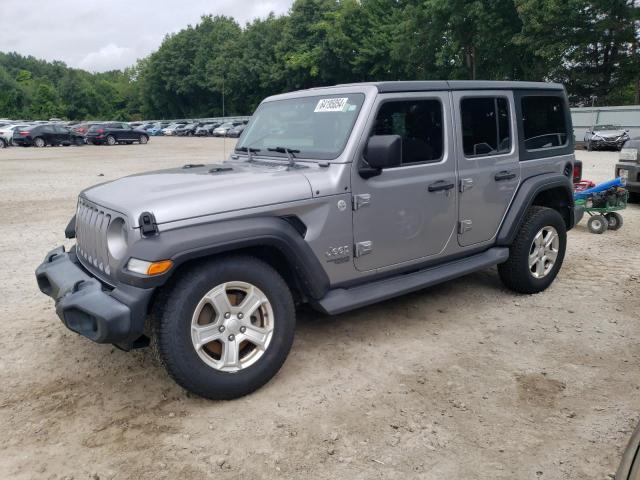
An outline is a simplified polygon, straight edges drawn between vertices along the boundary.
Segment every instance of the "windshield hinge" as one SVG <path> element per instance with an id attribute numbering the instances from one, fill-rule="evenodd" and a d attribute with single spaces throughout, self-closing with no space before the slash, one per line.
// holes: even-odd
<path id="1" fill-rule="evenodd" d="M 371 200 L 371 195 L 369 194 L 359 194 L 353 196 L 352 204 L 353 208 L 354 211 L 359 209 L 370 204 Z"/>

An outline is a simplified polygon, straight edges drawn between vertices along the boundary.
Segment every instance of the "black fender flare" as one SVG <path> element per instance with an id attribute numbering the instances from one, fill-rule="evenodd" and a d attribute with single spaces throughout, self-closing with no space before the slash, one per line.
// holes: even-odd
<path id="1" fill-rule="evenodd" d="M 127 257 L 150 261 L 173 260 L 173 267 L 164 274 L 153 277 L 148 277 L 125 270 L 126 262 L 122 263 L 118 273 L 121 281 L 138 287 L 147 288 L 162 286 L 180 266 L 190 260 L 252 247 L 273 247 L 283 254 L 306 294 L 316 299 L 322 298 L 329 288 L 329 278 L 312 250 L 301 234 L 285 219 L 278 217 L 256 217 L 200 224 L 162 232 L 152 237 L 142 238 L 130 246 Z"/>
<path id="2" fill-rule="evenodd" d="M 526 211 L 532 204 L 537 195 L 544 191 L 554 189 L 559 187 L 566 191 L 567 198 L 568 218 L 567 230 L 570 230 L 575 224 L 575 220 L 573 194 L 573 186 L 570 178 L 558 173 L 547 173 L 528 178 L 522 182 L 518 189 L 499 230 L 496 243 L 500 246 L 508 246 L 512 244 L 519 230 Z"/>

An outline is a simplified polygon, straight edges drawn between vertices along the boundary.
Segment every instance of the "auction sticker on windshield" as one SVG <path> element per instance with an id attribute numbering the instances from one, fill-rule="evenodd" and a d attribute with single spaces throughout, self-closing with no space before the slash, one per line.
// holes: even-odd
<path id="1" fill-rule="evenodd" d="M 325 99 L 320 99 L 317 104 L 315 108 L 314 113 L 323 112 L 339 112 L 344 111 L 345 107 L 347 104 L 348 98 L 327 98 Z"/>

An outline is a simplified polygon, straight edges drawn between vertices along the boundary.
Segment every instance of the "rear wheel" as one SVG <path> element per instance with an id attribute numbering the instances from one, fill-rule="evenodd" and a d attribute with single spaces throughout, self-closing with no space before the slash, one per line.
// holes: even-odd
<path id="1" fill-rule="evenodd" d="M 232 399 L 248 394 L 264 385 L 277 373 L 287 356 L 293 340 L 295 325 L 295 311 L 292 297 L 286 283 L 273 268 L 256 258 L 245 256 L 235 256 L 209 262 L 182 272 L 172 287 L 164 293 L 156 304 L 154 313 L 157 345 L 160 357 L 172 378 L 185 389 L 204 397 L 214 399 Z"/>
<path id="2" fill-rule="evenodd" d="M 509 259 L 498 266 L 499 275 L 505 286 L 517 292 L 531 294 L 545 290 L 554 280 L 563 263 L 566 247 L 566 227 L 563 217 L 555 210 L 547 207 L 533 206 L 528 209 L 521 227 L 513 243 L 509 249 Z"/>
<path id="3" fill-rule="evenodd" d="M 106 138 L 106 143 L 110 146 L 114 146 L 117 142 L 114 136 L 110 135 L 109 134 Z"/>
<path id="4" fill-rule="evenodd" d="M 608 230 L 616 231 L 622 227 L 623 223 L 623 217 L 619 213 L 615 212 L 611 212 L 604 215 L 606 219 L 608 224 Z"/>
<path id="5" fill-rule="evenodd" d="M 8 146 L 7 142 L 2 138 L 0 138 L 0 149 L 5 148 Z"/>
<path id="6" fill-rule="evenodd" d="M 587 143 L 587 151 L 592 151 L 593 149 L 592 142 L 589 140 Z"/>
<path id="7" fill-rule="evenodd" d="M 37 148 L 42 148 L 46 146 L 46 143 L 44 139 L 40 137 L 36 137 L 34 140 L 34 146 L 39 147 Z"/>
<path id="8" fill-rule="evenodd" d="M 603 216 L 598 214 L 599 215 L 594 215 L 590 217 L 587 224 L 588 228 L 591 233 L 600 234 L 604 233 L 608 228 L 608 223 L 607 219 Z"/>

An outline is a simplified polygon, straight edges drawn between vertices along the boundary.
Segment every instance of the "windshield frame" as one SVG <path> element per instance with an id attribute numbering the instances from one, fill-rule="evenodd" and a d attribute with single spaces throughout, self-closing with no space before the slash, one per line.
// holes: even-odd
<path id="1" fill-rule="evenodd" d="M 366 115 L 362 115 L 364 111 L 369 111 L 372 100 L 375 96 L 368 88 L 325 88 L 327 89 L 307 90 L 299 91 L 267 98 L 256 109 L 241 135 L 235 147 L 234 154 L 239 155 L 246 155 L 246 151 L 240 150 L 247 147 L 254 148 L 260 148 L 259 152 L 253 153 L 251 157 L 269 157 L 281 160 L 288 160 L 288 154 L 272 151 L 251 145 L 244 144 L 247 133 L 250 132 L 257 115 L 264 106 L 278 102 L 312 99 L 317 100 L 331 98 L 339 98 L 343 96 L 353 96 L 357 95 L 360 97 L 359 108 L 350 125 L 349 129 L 345 133 L 344 143 L 336 151 L 321 157 L 311 154 L 307 151 L 303 150 L 295 155 L 296 160 L 304 160 L 316 162 L 339 162 L 344 154 L 349 151 L 354 136 L 359 136 L 357 133 L 366 119 Z M 289 149 L 299 149 L 294 145 L 277 145 Z"/>
<path id="2" fill-rule="evenodd" d="M 595 125 L 593 128 L 594 131 L 601 131 L 618 130 L 622 130 L 622 128 L 618 125 L 608 124 L 605 124 L 601 125 Z"/>

